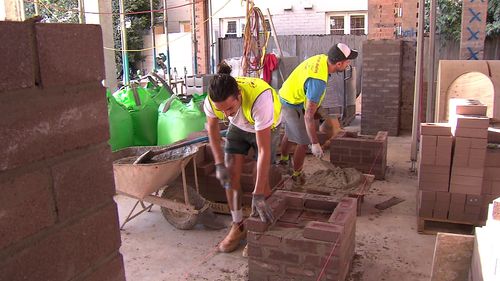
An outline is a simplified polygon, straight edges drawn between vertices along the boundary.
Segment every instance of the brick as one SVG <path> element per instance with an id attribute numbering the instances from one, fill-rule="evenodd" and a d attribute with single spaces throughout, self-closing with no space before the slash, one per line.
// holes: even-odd
<path id="1" fill-rule="evenodd" d="M 30 88 L 35 86 L 35 68 L 36 64 L 35 60 L 34 35 L 31 24 L 19 22 L 0 22 L 0 42 L 2 42 L 0 49 L 0 60 L 2 64 L 0 71 L 0 92 L 16 89 L 25 88 Z"/>
<path id="2" fill-rule="evenodd" d="M 344 230 L 342 226 L 337 225 L 329 223 L 315 222 L 309 222 L 306 226 L 303 234 L 305 238 L 323 241 L 330 242 L 334 242 L 341 239 L 341 235 Z"/>
<path id="3" fill-rule="evenodd" d="M 456 124 L 457 128 L 472 128 L 483 129 L 487 129 L 489 125 L 489 118 L 485 116 L 473 116 L 457 115 Z"/>
<path id="4" fill-rule="evenodd" d="M 421 135 L 421 144 L 424 150 L 427 148 L 435 149 L 435 148 L 437 145 L 438 138 L 437 136 L 427 135 Z"/>
<path id="5" fill-rule="evenodd" d="M 70 280 L 94 264 L 99 259 L 113 253 L 117 253 L 120 246 L 120 235 L 118 227 L 118 217 L 115 203 L 111 199 L 108 205 L 100 210 L 78 221 L 44 237 L 5 260 L 0 265 L 0 280 L 16 281 L 21 280 Z"/>
<path id="6" fill-rule="evenodd" d="M 303 238 L 302 233 L 293 233 L 295 234 L 288 235 L 284 240 L 285 245 L 286 249 L 292 252 L 306 253 L 313 254 L 317 254 L 318 252 L 318 245 L 317 241 L 307 239 Z"/>
<path id="7" fill-rule="evenodd" d="M 456 167 L 469 167 L 469 149 L 468 149 L 464 151 L 459 151 L 455 150 L 455 152 L 453 156 L 453 168 Z"/>
<path id="8" fill-rule="evenodd" d="M 258 258 L 264 257 L 263 256 L 263 252 L 261 247 L 260 246 L 249 243 L 246 245 L 248 246 L 248 250 L 247 252 L 249 257 Z"/>
<path id="9" fill-rule="evenodd" d="M 4 175 L 0 181 L 0 185 L 2 190 L 2 196 L 0 196 L 0 204 L 2 207 L 0 218 L 0 250 L 35 233 L 54 224 L 56 221 L 55 205 L 52 196 L 50 172 L 46 169 L 26 173 L 21 175 L 9 176 Z"/>
<path id="10" fill-rule="evenodd" d="M 335 199 L 329 196 L 317 195 L 311 194 L 307 194 L 306 193 L 304 205 L 306 209 L 307 208 L 319 210 L 323 210 L 332 212 L 335 208 L 337 206 L 338 202 L 335 201 Z"/>
<path id="11" fill-rule="evenodd" d="M 118 254 L 117 256 L 108 262 L 102 265 L 93 272 L 82 280 L 87 281 L 99 281 L 103 280 L 112 281 L 125 281 L 125 275 L 123 262 L 123 258 L 121 254 Z"/>
<path id="12" fill-rule="evenodd" d="M 453 193 L 458 193 L 473 194 L 480 195 L 481 193 L 482 188 L 482 184 L 477 186 L 465 185 L 457 183 L 450 183 L 450 187 L 449 191 Z"/>
<path id="13" fill-rule="evenodd" d="M 23 92 L 5 99 L 0 105 L 0 111 L 4 114 L 0 122 L 0 141 L 3 145 L 0 149 L 0 154 L 4 157 L 0 158 L 0 171 L 14 168 L 43 159 L 53 157 L 75 149 L 108 141 L 109 135 L 107 108 L 106 101 L 103 97 L 105 93 L 104 89 L 100 84 L 83 90 L 72 90 L 68 92 L 64 90 L 45 92 L 37 90 Z"/>
<path id="14" fill-rule="evenodd" d="M 484 168 L 480 168 L 464 167 L 453 167 L 452 170 L 452 176 L 456 176 L 454 175 L 461 176 L 466 176 L 479 177 L 483 177 L 485 170 Z"/>
<path id="15" fill-rule="evenodd" d="M 451 128 L 449 124 L 445 123 L 422 123 L 421 126 L 421 135 L 440 136 L 451 136 Z"/>
<path id="16" fill-rule="evenodd" d="M 419 200 L 435 202 L 436 200 L 436 195 L 438 192 L 431 191 L 426 191 L 420 190 L 419 192 L 418 190 L 419 196 Z M 443 193 L 441 192 L 439 192 L 439 193 Z"/>
<path id="17" fill-rule="evenodd" d="M 419 173 L 419 182 L 433 183 L 440 184 L 448 184 L 450 179 L 448 175 L 444 174 L 439 174 L 423 173 Z"/>
<path id="18" fill-rule="evenodd" d="M 281 244 L 282 240 L 282 236 L 274 234 L 269 234 L 269 232 L 264 233 L 260 233 L 251 231 L 248 231 L 247 238 L 249 243 L 256 244 L 264 246 L 277 247 Z"/>
<path id="19" fill-rule="evenodd" d="M 76 85 L 88 82 L 100 82 L 105 78 L 103 48 L 101 27 L 97 25 L 63 24 L 52 23 L 48 24 L 39 23 L 35 25 L 41 77 L 43 87 L 52 87 L 62 85 Z M 71 62 L 85 62 L 84 64 L 78 63 L 68 63 Z"/>
<path id="20" fill-rule="evenodd" d="M 482 177 L 465 176 L 461 176 L 455 175 L 451 177 L 451 184 L 457 184 L 473 186 L 481 186 L 482 184 Z"/>
<path id="21" fill-rule="evenodd" d="M 433 210 L 435 202 L 436 201 L 431 201 L 419 200 L 418 211 L 418 215 L 421 217 L 432 218 L 433 216 Z"/>
<path id="22" fill-rule="evenodd" d="M 465 204 L 471 206 L 478 206 L 482 205 L 482 196 L 478 195 L 467 194 L 466 196 L 466 200 Z"/>
<path id="23" fill-rule="evenodd" d="M 449 175 L 450 173 L 450 167 L 444 166 L 426 165 L 419 165 L 419 175 L 420 173 L 433 174 L 440 174 Z"/>
<path id="24" fill-rule="evenodd" d="M 500 149 L 488 149 L 486 150 L 485 161 L 485 166 L 488 167 L 500 167 Z"/>
<path id="25" fill-rule="evenodd" d="M 449 188 L 449 184 L 447 183 L 439 183 L 431 182 L 419 181 L 418 185 L 420 190 L 433 191 L 442 191 L 447 192 Z"/>
<path id="26" fill-rule="evenodd" d="M 487 129 L 466 128 L 457 127 L 454 133 L 454 136 L 458 137 L 462 137 L 477 138 L 487 139 L 488 132 Z"/>
<path id="27" fill-rule="evenodd" d="M 304 206 L 304 202 L 305 194 L 303 193 L 297 192 L 283 191 L 279 190 L 281 191 L 276 191 L 275 194 L 280 194 L 280 195 L 285 197 L 285 200 L 286 204 L 289 208 L 293 208 L 302 209 Z"/>
<path id="28" fill-rule="evenodd" d="M 269 272 L 271 273 L 276 272 L 280 272 L 281 268 L 281 266 L 280 265 L 273 262 L 265 261 L 265 262 L 250 258 L 248 264 L 249 269 L 249 273 L 254 271 L 257 272 Z"/>
<path id="29" fill-rule="evenodd" d="M 71 158 L 66 161 L 58 163 L 52 167 L 52 172 L 54 180 L 54 189 L 59 220 L 64 220 L 78 214 L 104 202 L 111 199 L 115 193 L 112 162 L 112 157 L 108 146 L 101 145 L 80 156 Z"/>
<path id="30" fill-rule="evenodd" d="M 245 225 L 245 228 L 249 231 L 259 232 L 263 232 L 267 230 L 270 224 L 262 222 L 259 217 L 249 217 L 244 221 Z"/>
<path id="31" fill-rule="evenodd" d="M 279 218 L 279 221 L 283 222 L 294 223 L 298 223 L 299 218 L 301 215 L 303 211 L 301 210 L 291 209 L 287 209 L 283 215 Z"/>
<path id="32" fill-rule="evenodd" d="M 269 252 L 268 259 L 281 262 L 286 262 L 290 263 L 297 264 L 299 260 L 299 255 L 281 251 L 280 250 L 270 249 Z"/>
<path id="33" fill-rule="evenodd" d="M 285 266 L 285 273 L 292 276 L 307 277 L 313 277 L 316 275 L 314 270 L 308 269 L 302 267 L 292 266 Z"/>

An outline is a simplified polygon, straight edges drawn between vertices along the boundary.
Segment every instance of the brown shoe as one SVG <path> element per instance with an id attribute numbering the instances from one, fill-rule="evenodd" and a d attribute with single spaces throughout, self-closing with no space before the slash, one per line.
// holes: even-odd
<path id="1" fill-rule="evenodd" d="M 233 222 L 230 230 L 226 237 L 220 242 L 218 248 L 220 252 L 228 253 L 233 251 L 237 249 L 240 243 L 240 241 L 246 238 L 246 231 L 244 227 L 243 223 L 238 224 Z"/>

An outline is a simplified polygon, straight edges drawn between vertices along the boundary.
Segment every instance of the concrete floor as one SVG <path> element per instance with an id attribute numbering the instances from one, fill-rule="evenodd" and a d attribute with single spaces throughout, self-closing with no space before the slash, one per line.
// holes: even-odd
<path id="1" fill-rule="evenodd" d="M 416 212 L 416 200 L 417 180 L 415 175 L 410 172 L 410 136 L 389 137 L 388 168 L 385 181 L 375 181 L 363 204 L 361 215 L 357 218 L 356 235 L 356 254 L 349 280 L 354 281 L 418 281 L 429 280 L 435 240 L 435 235 L 421 235 L 417 233 Z M 150 213 L 143 214 L 127 224 L 122 232 L 122 243 L 121 252 L 124 258 L 127 281 L 161 280 L 247 280 L 248 272 L 247 259 L 241 256 L 242 248 L 231 254 L 216 253 L 215 246 L 224 236 L 227 230 L 216 231 L 207 230 L 200 226 L 193 230 L 183 231 L 175 229 L 162 217 L 159 207 L 155 206 Z M 115 199 L 118 205 L 121 223 L 135 201 L 127 197 L 117 195 Z M 406 201 L 382 211 L 375 209 L 374 205 L 392 197 L 396 196 Z M 318 167 L 312 156 L 308 156 L 306 166 L 306 174 Z M 230 216 L 223 216 L 229 224 Z"/>

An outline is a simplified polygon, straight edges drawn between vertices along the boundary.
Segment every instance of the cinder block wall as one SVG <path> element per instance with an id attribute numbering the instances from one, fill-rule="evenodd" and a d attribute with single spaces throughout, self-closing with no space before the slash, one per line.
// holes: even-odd
<path id="1" fill-rule="evenodd" d="M 122 257 L 118 250 L 121 244 L 116 206 L 112 198 L 115 192 L 112 170 L 111 151 L 107 143 L 109 135 L 105 90 L 101 84 L 104 74 L 103 49 L 100 26 L 94 25 L 52 24 L 34 24 L 19 22 L 0 22 L 0 53 L 1 69 L 0 96 L 2 96 L 0 126 L 0 191 L 0 280 L 125 280 Z"/>
<path id="2" fill-rule="evenodd" d="M 380 131 L 387 131 L 391 136 L 395 136 L 399 134 L 399 125 L 401 94 L 402 42 L 399 40 L 368 40 L 363 42 L 363 49 L 362 104 L 361 129 L 362 134 L 373 135 Z"/>

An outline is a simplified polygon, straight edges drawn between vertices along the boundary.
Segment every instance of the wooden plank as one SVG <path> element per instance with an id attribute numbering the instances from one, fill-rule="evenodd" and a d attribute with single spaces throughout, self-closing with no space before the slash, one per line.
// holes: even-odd
<path id="1" fill-rule="evenodd" d="M 467 281 L 469 270 L 471 263 L 472 255 L 474 244 L 474 236 L 468 235 L 462 235 L 446 233 L 438 233 L 436 239 L 435 248 L 431 273 L 431 281 L 447 281 L 451 280 L 456 281 Z"/>
<path id="2" fill-rule="evenodd" d="M 472 234 L 475 226 L 473 223 L 444 220 L 431 218 L 427 218 L 417 217 L 417 229 L 420 234 L 425 234 L 434 235 L 439 232 L 443 232 L 461 234 Z"/>
<path id="3" fill-rule="evenodd" d="M 405 201 L 406 200 L 397 197 L 393 197 L 383 202 L 379 203 L 375 205 L 375 208 L 379 210 L 384 210 L 400 203 Z"/>

